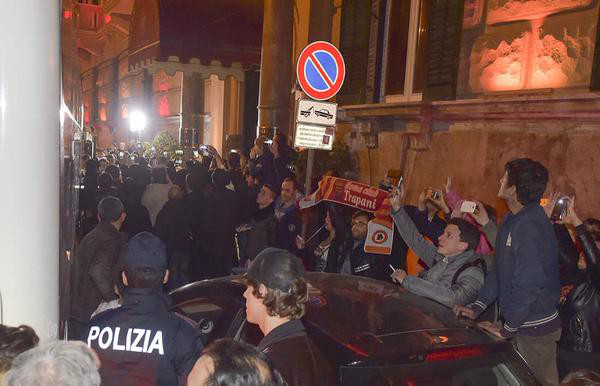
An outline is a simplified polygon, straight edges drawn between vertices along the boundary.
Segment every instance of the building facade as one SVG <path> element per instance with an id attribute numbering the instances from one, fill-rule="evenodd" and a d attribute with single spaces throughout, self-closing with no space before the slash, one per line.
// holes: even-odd
<path id="1" fill-rule="evenodd" d="M 98 148 L 126 146 L 139 137 L 129 130 L 129 114 L 134 111 L 142 111 L 147 117 L 147 127 L 139 136 L 143 141 L 150 141 L 160 132 L 167 131 L 176 138 L 183 137 L 214 146 L 221 151 L 227 147 L 241 147 L 247 77 L 251 87 L 257 88 L 257 68 L 260 62 L 262 19 L 262 2 L 225 1 L 217 2 L 202 2 L 183 0 L 167 2 L 155 0 L 140 1 L 128 0 L 105 0 L 74 3 L 73 9 L 65 9 L 64 14 L 74 18 L 77 29 L 79 59 L 81 64 L 85 129 L 94 134 Z"/>
<path id="2" fill-rule="evenodd" d="M 422 188 L 429 186 L 442 187 L 447 175 L 454 177 L 455 188 L 463 195 L 499 205 L 496 195 L 505 162 L 516 157 L 528 157 L 541 161 L 551 171 L 547 195 L 554 191 L 577 196 L 578 211 L 585 216 L 599 216 L 595 198 L 600 185 L 600 174 L 595 166 L 600 162 L 600 124 L 598 88 L 598 2 L 590 0 L 559 1 L 483 0 L 449 0 L 432 2 L 420 0 L 343 0 L 341 8 L 340 38 L 339 46 L 346 59 L 347 81 L 337 98 L 347 122 L 338 124 L 338 132 L 358 155 L 361 179 L 376 185 L 391 168 L 404 175 L 410 201 L 415 202 Z"/>

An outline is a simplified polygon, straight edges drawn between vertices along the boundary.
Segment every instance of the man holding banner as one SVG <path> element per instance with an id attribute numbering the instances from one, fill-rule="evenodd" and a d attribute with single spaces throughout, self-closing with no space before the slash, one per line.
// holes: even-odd
<path id="1" fill-rule="evenodd" d="M 320 182 L 318 190 L 298 203 L 301 210 L 315 205 L 322 201 L 328 201 L 353 207 L 359 210 L 352 216 L 352 244 L 344 247 L 341 251 L 337 250 L 328 252 L 326 271 L 364 276 L 386 281 L 390 281 L 389 270 L 390 255 L 392 251 L 394 227 L 389 214 L 388 192 L 360 183 L 340 178 L 327 176 Z"/>
<path id="2" fill-rule="evenodd" d="M 367 237 L 368 225 L 372 217 L 369 213 L 362 211 L 357 211 L 352 215 L 351 231 L 353 242 L 349 247 L 341 251 L 340 255 L 329 254 L 325 271 L 329 272 L 347 274 L 368 277 L 386 281 L 390 281 L 389 276 L 388 260 L 386 256 L 365 252 L 365 245 Z"/>

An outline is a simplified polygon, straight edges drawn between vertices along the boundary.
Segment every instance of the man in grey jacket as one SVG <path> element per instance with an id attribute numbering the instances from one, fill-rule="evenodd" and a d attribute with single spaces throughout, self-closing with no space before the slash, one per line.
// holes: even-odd
<path id="1" fill-rule="evenodd" d="M 392 217 L 399 233 L 407 244 L 428 267 L 419 277 L 409 276 L 403 269 L 396 269 L 391 275 L 393 280 L 397 282 L 410 292 L 432 299 L 451 308 L 455 305 L 463 305 L 473 300 L 484 283 L 484 274 L 481 268 L 475 265 L 471 265 L 478 257 L 474 250 L 480 240 L 479 231 L 471 224 L 459 218 L 451 219 L 443 233 L 438 240 L 439 244 L 437 248 L 424 239 L 402 206 L 405 191 L 394 189 L 390 196 L 390 202 L 392 206 Z"/>

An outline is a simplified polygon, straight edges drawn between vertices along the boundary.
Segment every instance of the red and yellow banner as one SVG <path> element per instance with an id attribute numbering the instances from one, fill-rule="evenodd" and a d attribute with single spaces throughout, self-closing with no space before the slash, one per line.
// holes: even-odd
<path id="1" fill-rule="evenodd" d="M 388 192 L 371 186 L 353 181 L 335 177 L 324 177 L 319 184 L 319 188 L 311 195 L 302 199 L 299 203 L 300 210 L 317 204 L 322 201 L 329 201 L 353 207 L 374 214 L 375 218 L 369 222 L 367 238 L 365 244 L 365 252 L 369 253 L 384 254 L 389 255 L 392 249 L 394 224 L 390 216 L 390 205 L 388 197 Z"/>

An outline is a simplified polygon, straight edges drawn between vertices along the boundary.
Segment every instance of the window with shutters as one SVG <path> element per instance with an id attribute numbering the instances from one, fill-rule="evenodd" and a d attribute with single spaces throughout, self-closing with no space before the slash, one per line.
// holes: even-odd
<path id="1" fill-rule="evenodd" d="M 366 102 L 366 90 L 371 22 L 371 0 L 344 0 L 343 3 L 341 19 L 340 50 L 344 58 L 346 67 L 346 75 L 343 87 L 336 97 L 337 103 L 341 105 L 362 104 Z"/>
<path id="2" fill-rule="evenodd" d="M 427 35 L 430 6 L 430 1 L 424 0 L 388 0 L 386 12 L 386 24 L 384 45 L 385 49 L 384 54 L 383 89 L 385 97 L 385 102 L 389 103 L 421 100 L 427 68 Z"/>

